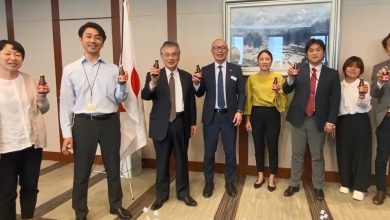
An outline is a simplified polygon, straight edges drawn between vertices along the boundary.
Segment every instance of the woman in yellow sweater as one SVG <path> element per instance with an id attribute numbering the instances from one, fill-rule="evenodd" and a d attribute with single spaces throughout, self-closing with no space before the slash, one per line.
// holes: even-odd
<path id="1" fill-rule="evenodd" d="M 280 88 L 284 82 L 284 78 L 281 74 L 270 70 L 273 60 L 272 53 L 267 50 L 263 50 L 258 53 L 257 62 L 260 69 L 259 73 L 249 76 L 246 85 L 246 106 L 245 110 L 246 120 L 246 129 L 248 132 L 252 132 L 254 142 L 256 162 L 258 174 L 258 179 L 254 184 L 254 188 L 260 188 L 265 181 L 264 174 L 264 160 L 265 140 L 267 140 L 269 159 L 270 176 L 268 182 L 268 190 L 272 192 L 276 189 L 275 178 L 278 168 L 278 143 L 281 124 L 280 119 L 280 112 L 282 112 L 286 109 L 287 103 L 287 98 Z"/>

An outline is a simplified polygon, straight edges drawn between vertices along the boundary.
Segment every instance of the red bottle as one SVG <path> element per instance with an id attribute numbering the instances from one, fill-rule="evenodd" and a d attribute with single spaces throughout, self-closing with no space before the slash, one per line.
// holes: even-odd
<path id="1" fill-rule="evenodd" d="M 275 77 L 273 83 L 272 88 L 274 91 L 278 90 L 278 82 L 277 77 Z"/>
<path id="2" fill-rule="evenodd" d="M 298 75 L 298 68 L 299 70 L 298 65 L 295 61 L 292 67 L 295 71 L 292 73 L 294 76 Z"/>
<path id="3" fill-rule="evenodd" d="M 385 72 L 382 76 L 381 79 L 382 77 L 382 82 L 387 82 L 389 79 L 389 70 L 387 66 L 385 66 L 386 71 Z"/>
<path id="4" fill-rule="evenodd" d="M 40 75 L 40 79 L 37 87 L 37 92 L 40 94 L 47 94 L 49 90 L 48 86 L 45 80 L 45 76 L 43 74 L 41 77 Z"/>
<path id="5" fill-rule="evenodd" d="M 358 87 L 359 95 L 361 96 L 365 96 L 366 92 L 364 90 L 364 79 L 362 78 L 360 78 L 360 81 Z"/>
<path id="6" fill-rule="evenodd" d="M 200 66 L 198 65 L 196 65 L 196 71 L 194 72 L 199 73 L 201 72 Z"/>
<path id="7" fill-rule="evenodd" d="M 160 69 L 159 66 L 159 61 L 157 60 L 155 60 L 153 67 L 155 69 Z M 157 76 L 159 74 L 152 74 L 153 76 Z"/>
<path id="8" fill-rule="evenodd" d="M 121 85 L 125 84 L 127 80 L 126 74 L 123 68 L 123 66 L 120 66 L 119 69 L 118 83 Z"/>

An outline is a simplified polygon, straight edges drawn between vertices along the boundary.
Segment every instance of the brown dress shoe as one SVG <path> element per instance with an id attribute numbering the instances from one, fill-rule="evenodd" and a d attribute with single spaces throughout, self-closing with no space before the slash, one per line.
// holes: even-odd
<path id="1" fill-rule="evenodd" d="M 386 197 L 386 193 L 387 195 L 386 191 L 384 191 L 378 190 L 376 194 L 373 198 L 373 203 L 376 205 L 381 205 L 383 204 Z"/>

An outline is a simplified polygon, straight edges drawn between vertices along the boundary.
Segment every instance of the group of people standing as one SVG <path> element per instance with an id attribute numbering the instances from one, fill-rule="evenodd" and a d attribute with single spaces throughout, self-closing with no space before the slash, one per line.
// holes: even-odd
<path id="1" fill-rule="evenodd" d="M 238 196 L 234 183 L 236 172 L 236 146 L 237 128 L 245 118 L 245 129 L 253 135 L 258 176 L 253 188 L 260 188 L 265 182 L 264 167 L 264 150 L 268 148 L 270 174 L 266 188 L 271 192 L 277 188 L 275 179 L 278 169 L 278 143 L 281 126 L 281 112 L 288 110 L 286 119 L 291 123 L 292 150 L 291 163 L 291 176 L 288 187 L 283 195 L 289 197 L 300 190 L 299 184 L 303 170 L 304 155 L 307 144 L 310 148 L 313 170 L 312 177 L 315 199 L 324 200 L 325 166 L 323 151 L 326 134 L 336 137 L 337 159 L 341 184 L 340 192 L 349 193 L 352 189 L 354 199 L 362 201 L 370 183 L 372 142 L 370 120 L 368 113 L 373 108 L 375 118 L 377 143 L 377 156 L 375 162 L 377 193 L 373 199 L 373 204 L 382 205 L 386 197 L 386 168 L 390 152 L 390 92 L 388 77 L 389 60 L 374 66 L 371 83 L 361 83 L 361 75 L 364 71 L 364 64 L 361 58 L 354 56 L 347 59 L 343 66 L 344 79 L 341 83 L 337 71 L 322 64 L 326 48 L 322 40 L 312 39 L 307 42 L 305 51 L 308 62 L 289 67 L 287 78 L 271 70 L 273 56 L 269 50 L 261 50 L 257 57 L 259 72 L 249 76 L 246 82 L 240 66 L 227 62 L 228 46 L 223 39 L 215 39 L 210 48 L 215 61 L 192 74 L 178 68 L 180 57 L 180 46 L 175 42 L 165 41 L 159 50 L 164 67 L 160 69 L 154 67 L 147 73 L 145 84 L 141 93 L 142 98 L 153 102 L 150 114 L 149 136 L 153 139 L 156 156 L 156 199 L 151 206 L 151 210 L 158 210 L 168 200 L 170 184 L 169 168 L 170 158 L 173 150 L 176 161 L 176 197 L 188 206 L 197 206 L 197 201 L 190 196 L 188 168 L 188 155 L 189 139 L 196 134 L 196 106 L 195 97 L 205 96 L 202 115 L 204 148 L 204 179 L 203 197 L 208 198 L 213 195 L 215 158 L 218 140 L 221 135 L 225 159 L 225 192 L 232 197 Z M 95 23 L 89 22 L 80 27 L 78 34 L 83 51 L 83 56 L 63 69 L 60 102 L 60 120 L 63 138 L 62 151 L 65 155 L 74 154 L 74 174 L 72 204 L 77 219 L 86 219 L 89 211 L 87 204 L 88 184 L 98 143 L 99 143 L 107 176 L 110 213 L 115 214 L 121 219 L 132 219 L 131 213 L 122 207 L 122 193 L 120 177 L 120 125 L 117 106 L 127 98 L 128 85 L 118 79 L 118 66 L 104 60 L 99 54 L 107 37 L 102 27 Z M 20 184 L 21 219 L 32 219 L 37 199 L 39 171 L 42 158 L 42 148 L 46 146 L 46 133 L 42 115 L 50 109 L 46 93 L 38 93 L 32 77 L 19 71 L 25 56 L 24 47 L 16 41 L 0 40 L 0 49 L 0 140 L 0 219 L 16 219 L 16 188 Z M 381 43 L 390 57 L 390 33 Z M 294 92 L 291 103 L 287 102 L 287 94 Z"/>

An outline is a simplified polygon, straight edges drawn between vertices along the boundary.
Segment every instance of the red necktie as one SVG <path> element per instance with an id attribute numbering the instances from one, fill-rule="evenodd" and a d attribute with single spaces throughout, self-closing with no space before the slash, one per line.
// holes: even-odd
<path id="1" fill-rule="evenodd" d="M 308 102 L 306 108 L 306 113 L 308 116 L 312 116 L 314 113 L 315 106 L 315 102 L 316 84 L 317 77 L 316 72 L 317 70 L 314 68 L 312 68 L 312 72 L 310 80 L 310 93 Z"/>

